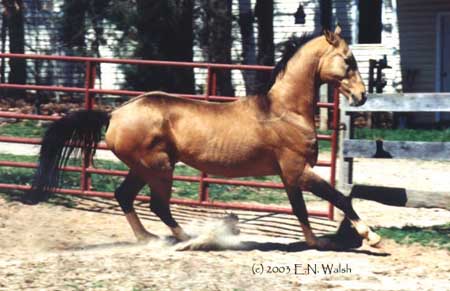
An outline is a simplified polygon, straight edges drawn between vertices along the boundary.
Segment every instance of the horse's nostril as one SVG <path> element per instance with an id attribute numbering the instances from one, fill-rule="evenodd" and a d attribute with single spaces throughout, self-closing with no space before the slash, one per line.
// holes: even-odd
<path id="1" fill-rule="evenodd" d="M 359 105 L 362 105 L 366 102 L 367 98 L 367 94 L 365 93 L 361 93 L 361 98 L 359 103 L 361 104 Z"/>

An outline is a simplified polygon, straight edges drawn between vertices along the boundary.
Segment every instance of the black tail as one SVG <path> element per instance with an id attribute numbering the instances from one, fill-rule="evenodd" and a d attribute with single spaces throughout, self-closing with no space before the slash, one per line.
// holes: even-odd
<path id="1" fill-rule="evenodd" d="M 85 150 L 86 157 L 91 158 L 94 154 L 101 137 L 101 131 L 103 127 L 108 125 L 110 118 L 109 114 L 105 112 L 92 110 L 82 110 L 67 115 L 61 119 L 52 123 L 45 133 L 40 150 L 39 164 L 32 184 L 32 189 L 26 193 L 23 202 L 29 204 L 35 204 L 47 200 L 49 191 L 53 190 L 59 186 L 60 174 L 60 167 L 65 166 L 72 152 L 79 153 L 80 148 Z"/>

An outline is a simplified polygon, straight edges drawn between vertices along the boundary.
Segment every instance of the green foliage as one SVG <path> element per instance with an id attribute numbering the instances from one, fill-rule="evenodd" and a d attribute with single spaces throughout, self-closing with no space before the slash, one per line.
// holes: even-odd
<path id="1" fill-rule="evenodd" d="M 289 204 L 286 195 L 283 191 L 274 189 L 260 189 L 254 188 L 212 184 L 209 187 L 210 195 L 210 199 L 214 201 L 241 201 L 250 202 L 250 201 L 268 204 Z M 23 185 L 31 185 L 34 169 L 29 169 L 5 167 L 0 167 L 0 183 L 11 183 Z M 93 190 L 99 191 L 112 192 L 119 186 L 124 177 L 92 174 L 92 180 Z M 198 199 L 199 183 L 191 182 L 174 181 L 173 190 L 173 198 Z M 80 173 L 68 172 L 64 172 L 61 180 L 63 188 L 75 189 L 79 189 L 80 185 Z M 127 167 L 122 163 L 103 160 L 94 160 L 94 166 L 99 168 L 128 171 Z M 22 156 L 7 154 L 0 154 L 0 160 L 6 160 L 18 162 L 36 162 L 37 157 L 27 156 Z M 177 165 L 174 175 L 194 176 L 200 173 L 196 170 L 184 165 Z M 247 177 L 242 180 L 254 180 L 280 182 L 278 177 Z M 80 166 L 80 161 L 76 159 L 70 159 L 68 165 L 75 166 Z M 150 195 L 150 190 L 147 186 L 140 193 L 146 195 Z M 13 199 L 17 198 L 17 192 L 8 192 Z M 308 195 L 305 199 L 312 200 Z"/>
<path id="2" fill-rule="evenodd" d="M 0 126 L 0 135 L 10 136 L 23 137 L 33 137 L 37 138 L 42 137 L 46 127 L 38 126 L 37 125 L 36 121 L 26 120 L 28 121 L 24 121 L 13 123 L 5 124 Z M 321 151 L 330 151 L 330 142 L 326 141 L 319 141 L 319 147 Z M 320 134 L 330 134 L 332 131 L 324 131 Z"/>
<path id="3" fill-rule="evenodd" d="M 63 18 L 60 20 L 61 32 L 60 38 L 66 49 L 73 55 L 80 55 L 99 56 L 99 45 L 107 43 L 104 34 L 104 21 L 108 20 L 110 17 L 111 10 L 107 9 L 115 1 L 109 0 L 64 0 L 61 7 Z M 93 30 L 93 37 L 86 37 L 88 30 Z"/>
<path id="4" fill-rule="evenodd" d="M 266 204 L 289 204 L 286 194 L 282 190 L 261 188 L 254 188 L 238 186 L 217 184 L 211 184 L 209 187 L 209 196 L 211 201 L 233 202 L 231 201 L 249 202 L 251 201 Z M 174 184 L 173 191 L 174 197 L 193 199 L 198 199 L 198 193 L 199 187 L 198 183 L 190 183 L 175 181 Z M 199 171 L 184 165 L 176 166 L 175 175 L 183 175 L 190 176 L 199 175 Z M 251 180 L 269 182 L 281 182 L 279 177 L 271 176 L 266 176 L 262 177 L 249 177 L 238 179 L 241 180 L 247 181 Z"/>
<path id="5" fill-rule="evenodd" d="M 319 140 L 319 152 L 327 152 L 331 151 L 331 142 L 329 141 Z M 332 134 L 332 130 L 320 130 L 319 129 L 318 134 L 330 135 Z"/>
<path id="6" fill-rule="evenodd" d="M 392 228 L 377 228 L 377 233 L 384 237 L 392 239 L 398 243 L 403 244 L 409 244 L 416 243 L 420 244 L 424 246 L 431 246 L 435 247 L 444 248 L 450 251 L 450 223 L 447 224 L 429 227 L 422 228 L 413 226 L 406 226 L 402 228 L 390 227 Z"/>
<path id="7" fill-rule="evenodd" d="M 132 12 L 133 18 L 128 17 L 124 12 L 113 13 L 111 21 L 121 28 L 125 28 L 128 35 L 123 34 L 123 41 L 125 45 L 130 45 L 125 41 L 130 38 L 134 43 L 132 57 L 141 59 L 152 60 L 179 61 L 193 61 L 193 0 L 166 0 L 150 1 L 138 0 Z M 144 91 L 155 90 L 162 90 L 174 93 L 194 93 L 194 79 L 193 70 L 189 68 L 177 68 L 164 66 L 123 66 L 126 78 L 125 88 Z M 121 5 L 120 1 L 112 1 Z"/>
<path id="8" fill-rule="evenodd" d="M 277 204 L 288 204 L 287 198 L 283 191 L 273 189 L 242 187 L 237 186 L 213 184 L 209 186 L 210 199 L 218 201 L 254 201 L 262 203 Z M 434 141 L 450 141 L 450 130 L 439 131 L 437 130 L 380 130 L 358 129 L 356 133 L 357 138 L 371 139 L 376 138 L 383 138 L 389 140 L 411 140 Z M 23 137 L 41 137 L 45 128 L 36 125 L 36 121 L 23 121 L 0 126 L 0 135 L 5 135 Z M 0 182 L 12 183 L 24 185 L 30 185 L 34 170 L 17 168 L 0 167 Z M 123 179 L 122 177 L 93 174 L 92 178 L 94 190 L 112 192 L 119 186 Z M 198 183 L 188 182 L 174 181 L 173 190 L 173 197 L 191 199 L 198 199 Z M 62 179 L 64 188 L 79 188 L 80 182 L 80 174 L 65 172 Z M 101 160 L 95 160 L 94 165 L 98 168 L 127 171 L 128 169 L 123 163 Z M 5 160 L 27 162 L 36 162 L 36 157 L 0 154 L 0 159 Z M 181 165 L 176 168 L 175 175 L 180 175 L 193 176 L 198 175 L 198 171 L 186 166 Z M 280 182 L 278 177 L 249 177 L 242 180 L 252 180 Z M 327 141 L 320 141 L 319 146 L 321 151 L 330 151 L 330 143 Z M 70 159 L 69 165 L 80 166 L 80 160 Z M 151 194 L 147 186 L 140 192 L 147 195 Z M 318 199 L 313 196 L 305 195 L 306 200 Z M 321 131 L 320 134 L 330 134 L 332 131 Z"/>
<path id="9" fill-rule="evenodd" d="M 446 142 L 450 141 L 450 128 L 445 130 L 433 130 L 411 129 L 375 129 L 359 128 L 355 130 L 355 139 L 367 139 L 371 140 L 380 139 L 386 140 L 407 141 L 419 141 L 442 142 Z"/>
<path id="10" fill-rule="evenodd" d="M 41 137 L 43 134 L 45 130 L 46 129 L 40 126 L 37 126 L 37 122 L 32 120 L 25 120 L 27 121 L 23 121 L 14 123 L 9 123 L 1 125 L 0 126 L 0 135 L 8 136 L 25 137 Z"/>
<path id="11" fill-rule="evenodd" d="M 366 139 L 373 140 L 378 139 L 404 141 L 423 141 L 446 142 L 450 142 L 450 129 L 442 130 L 429 130 L 407 129 L 367 129 L 363 128 L 361 129 L 356 129 L 355 134 L 355 138 L 360 139 Z M 6 124 L 0 126 L 0 135 L 23 137 L 42 137 L 46 127 L 38 126 L 36 121 L 27 120 L 19 122 Z M 319 141 L 319 152 L 326 152 L 331 150 L 331 143 L 328 141 Z M 332 130 L 326 130 L 324 131 L 319 131 L 319 134 L 331 134 Z"/>
<path id="12" fill-rule="evenodd" d="M 201 20 L 196 23 L 196 39 L 202 50 L 204 59 L 208 62 L 217 63 L 224 63 L 228 64 L 232 62 L 232 0 L 198 0 L 199 5 L 196 8 L 196 18 Z M 234 89 L 231 80 L 231 70 L 218 70 L 217 73 L 216 95 L 230 96 L 234 96 Z"/>

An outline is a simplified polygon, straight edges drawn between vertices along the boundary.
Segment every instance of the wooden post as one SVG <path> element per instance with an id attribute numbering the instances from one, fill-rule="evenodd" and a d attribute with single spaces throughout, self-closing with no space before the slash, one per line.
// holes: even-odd
<path id="1" fill-rule="evenodd" d="M 352 184 L 353 180 L 353 158 L 345 157 L 344 152 L 344 148 L 345 140 L 348 140 L 354 138 L 353 118 L 353 114 L 347 112 L 347 106 L 341 106 L 340 115 L 340 119 L 344 129 L 340 131 L 338 151 L 338 184 L 338 189 L 343 189 L 344 186 L 348 184 Z M 344 104 L 344 97 L 340 97 L 341 104 Z"/>
<path id="2" fill-rule="evenodd" d="M 343 123 L 343 128 L 339 132 L 338 145 L 337 174 L 338 175 L 337 180 L 337 188 L 342 189 L 347 182 L 348 184 L 348 164 L 344 158 L 344 139 L 349 139 L 350 119 L 348 115 L 346 114 L 345 107 L 341 106 L 340 115 L 340 120 L 342 125 Z M 341 96 L 340 104 L 343 104 L 344 98 Z"/>
<path id="3" fill-rule="evenodd" d="M 343 158 L 346 163 L 346 180 L 345 182 L 349 184 L 353 184 L 353 166 L 354 168 L 353 158 Z M 355 135 L 354 132 L 354 115 L 355 114 L 351 113 L 347 116 L 348 130 L 348 139 L 353 139 Z"/>
<path id="4" fill-rule="evenodd" d="M 421 207 L 428 208 L 441 208 L 450 210 L 450 192 L 434 192 L 413 190 L 401 188 L 365 185 L 354 185 L 351 190 L 349 197 L 369 200 L 392 206 L 399 206 L 417 208 Z"/>

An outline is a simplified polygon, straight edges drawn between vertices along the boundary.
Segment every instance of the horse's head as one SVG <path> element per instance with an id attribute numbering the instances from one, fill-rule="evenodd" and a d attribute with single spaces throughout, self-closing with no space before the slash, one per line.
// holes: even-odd
<path id="1" fill-rule="evenodd" d="M 338 25 L 334 32 L 326 30 L 324 31 L 323 42 L 328 47 L 322 56 L 319 63 L 319 75 L 322 82 L 334 84 L 342 94 L 347 97 L 350 105 L 357 106 L 364 104 L 366 100 L 366 89 L 359 72 L 356 61 L 348 45 L 340 36 L 341 29 Z"/>

